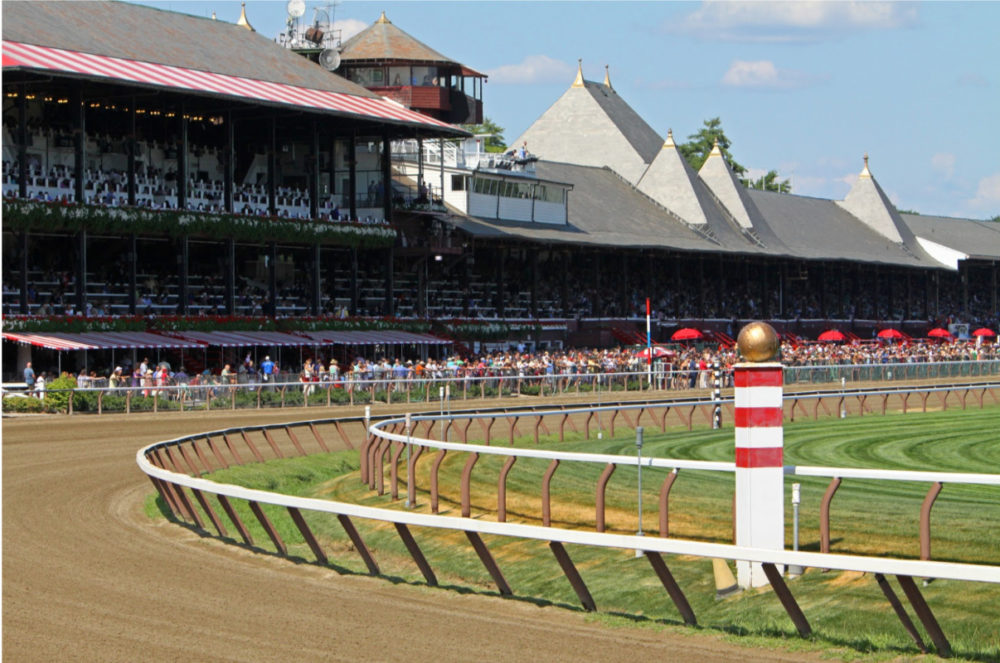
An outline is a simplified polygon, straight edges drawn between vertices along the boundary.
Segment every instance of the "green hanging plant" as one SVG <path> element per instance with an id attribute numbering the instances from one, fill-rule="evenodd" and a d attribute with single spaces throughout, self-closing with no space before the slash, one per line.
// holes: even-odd
<path id="1" fill-rule="evenodd" d="M 277 241 L 310 244 L 314 243 L 361 248 L 377 248 L 391 246 L 396 240 L 396 229 L 386 225 L 235 215 L 183 210 L 155 210 L 143 208 L 81 205 L 7 198 L 3 200 L 3 218 L 6 229 L 18 231 L 47 231 L 132 233 L 139 234 L 149 233 L 164 234 L 174 237 L 184 236 L 254 242 Z"/>

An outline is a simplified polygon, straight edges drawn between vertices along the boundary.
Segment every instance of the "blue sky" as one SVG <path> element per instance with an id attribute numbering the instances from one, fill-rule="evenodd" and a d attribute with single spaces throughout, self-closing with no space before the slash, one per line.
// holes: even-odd
<path id="1" fill-rule="evenodd" d="M 869 153 L 871 171 L 897 207 L 927 214 L 983 218 L 1000 215 L 1000 2 L 881 3 L 877 2 L 375 2 L 343 0 L 333 10 L 347 37 L 375 21 L 383 9 L 394 24 L 448 57 L 491 75 L 483 96 L 487 116 L 506 129 L 505 136 L 511 142 L 567 90 L 581 57 L 586 79 L 602 81 L 607 63 L 613 87 L 662 136 L 671 128 L 679 142 L 699 129 L 704 119 L 720 116 L 736 160 L 757 174 L 772 168 L 792 181 L 794 194 L 841 199 L 862 168 L 862 155 Z M 142 3 L 235 22 L 241 7 L 233 0 L 146 2 Z M 285 2 L 248 1 L 247 14 L 256 31 L 273 38 L 285 27 Z M 319 3 L 308 0 L 304 20 L 311 19 Z"/>

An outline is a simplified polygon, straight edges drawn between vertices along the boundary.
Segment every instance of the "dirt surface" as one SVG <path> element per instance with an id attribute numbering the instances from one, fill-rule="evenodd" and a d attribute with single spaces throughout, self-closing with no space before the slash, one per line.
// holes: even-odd
<path id="1" fill-rule="evenodd" d="M 232 426 L 330 416 L 326 409 L 263 412 L 93 416 L 27 416 L 3 419 L 3 659 L 13 661 L 321 661 L 342 660 L 391 661 L 667 661 L 819 661 L 818 655 L 749 648 L 678 627 L 665 630 L 612 628 L 591 621 L 582 613 L 520 601 L 391 583 L 379 578 L 351 576 L 222 543 L 174 523 L 146 518 L 142 502 L 154 489 L 135 464 L 135 452 L 143 445 L 180 435 Z"/>

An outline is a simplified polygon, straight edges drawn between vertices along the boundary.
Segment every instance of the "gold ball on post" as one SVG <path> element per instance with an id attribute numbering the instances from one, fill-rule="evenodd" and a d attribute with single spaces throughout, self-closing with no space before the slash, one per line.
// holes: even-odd
<path id="1" fill-rule="evenodd" d="M 768 323 L 757 321 L 747 325 L 740 331 L 737 341 L 737 346 L 741 355 L 746 361 L 755 363 L 771 361 L 778 356 L 780 349 L 780 341 L 776 330 Z"/>

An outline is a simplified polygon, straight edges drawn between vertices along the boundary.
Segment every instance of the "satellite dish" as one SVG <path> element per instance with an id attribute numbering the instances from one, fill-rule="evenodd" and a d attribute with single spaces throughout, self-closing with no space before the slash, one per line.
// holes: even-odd
<path id="1" fill-rule="evenodd" d="M 293 18 L 299 18 L 304 15 L 306 9 L 305 0 L 289 0 L 286 7 L 288 15 Z"/>
<path id="2" fill-rule="evenodd" d="M 341 56 L 338 50 L 328 48 L 323 50 L 320 54 L 318 60 L 320 65 L 329 71 L 333 71 L 337 69 L 341 62 Z"/>

